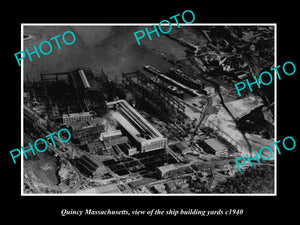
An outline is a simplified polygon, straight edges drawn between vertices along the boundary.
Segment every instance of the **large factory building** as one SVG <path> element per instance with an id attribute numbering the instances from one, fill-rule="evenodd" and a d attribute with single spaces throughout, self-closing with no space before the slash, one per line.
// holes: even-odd
<path id="1" fill-rule="evenodd" d="M 90 69 L 75 68 L 65 72 L 41 74 L 41 78 L 43 89 L 40 94 L 46 103 L 46 110 L 50 119 L 63 119 L 63 124 L 70 124 L 68 123 L 83 121 L 91 119 L 92 115 L 88 113 L 92 111 L 99 115 L 102 115 L 106 113 L 105 104 L 105 98 L 100 83 L 96 79 L 93 73 Z"/>
<path id="2" fill-rule="evenodd" d="M 167 139 L 130 105 L 127 101 L 123 100 L 116 100 L 118 101 L 108 102 L 107 107 L 111 109 L 116 109 L 112 113 L 113 117 L 129 136 L 131 139 L 137 146 L 140 153 L 147 152 L 160 149 L 167 147 Z"/>

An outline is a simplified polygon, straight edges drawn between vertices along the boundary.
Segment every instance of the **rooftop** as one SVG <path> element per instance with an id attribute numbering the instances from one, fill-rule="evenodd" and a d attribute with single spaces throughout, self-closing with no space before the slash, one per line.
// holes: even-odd
<path id="1" fill-rule="evenodd" d="M 88 116 L 93 114 L 90 112 L 82 112 L 80 113 L 76 113 L 62 114 L 63 119 L 64 118 L 69 117 L 84 116 Z"/>
<path id="2" fill-rule="evenodd" d="M 163 166 L 157 167 L 160 172 L 165 173 L 169 171 L 175 170 L 183 167 L 187 167 L 189 165 L 185 164 L 181 164 L 177 163 L 178 164 L 171 164 Z"/>
<path id="3" fill-rule="evenodd" d="M 141 142 L 148 139 L 161 138 L 164 136 L 154 127 L 128 103 L 124 100 L 120 100 L 116 101 L 107 103 L 108 107 L 112 107 L 115 106 L 117 110 L 112 112 L 112 116 L 117 120 L 119 124 L 127 130 L 127 132 L 139 142 Z"/>
<path id="4" fill-rule="evenodd" d="M 227 149 L 227 147 L 221 143 L 215 138 L 209 138 L 211 139 L 207 139 L 203 141 L 216 151 L 224 151 L 222 150 Z"/>
<path id="5" fill-rule="evenodd" d="M 103 138 L 107 138 L 111 137 L 118 136 L 122 135 L 122 132 L 119 130 L 111 130 L 113 131 L 108 131 L 101 133 L 101 135 Z"/>

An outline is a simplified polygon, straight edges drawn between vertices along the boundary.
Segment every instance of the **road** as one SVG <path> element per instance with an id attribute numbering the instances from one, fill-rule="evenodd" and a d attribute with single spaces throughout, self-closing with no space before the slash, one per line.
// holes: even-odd
<path id="1" fill-rule="evenodd" d="M 196 128 L 195 129 L 191 137 L 190 141 L 194 141 L 193 140 L 200 126 L 204 119 L 206 114 L 209 107 L 211 107 L 212 103 L 211 99 L 210 98 L 206 98 L 207 103 L 205 107 L 205 108 L 200 115 L 199 121 Z"/>

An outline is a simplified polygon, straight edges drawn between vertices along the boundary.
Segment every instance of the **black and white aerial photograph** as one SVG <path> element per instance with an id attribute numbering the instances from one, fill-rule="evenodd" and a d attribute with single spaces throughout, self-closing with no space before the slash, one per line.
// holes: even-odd
<path id="1" fill-rule="evenodd" d="M 174 25 L 169 33 L 156 32 L 148 33 L 145 28 L 153 32 L 153 24 L 29 24 L 23 23 L 22 28 L 23 51 L 28 50 L 22 62 L 23 89 L 22 93 L 23 127 L 23 149 L 30 149 L 30 142 L 34 151 L 26 151 L 26 158 L 22 153 L 22 195 L 131 195 L 135 196 L 144 195 L 272 195 L 276 194 L 276 163 L 274 146 L 272 156 L 267 150 L 256 158 L 254 152 L 275 142 L 276 92 L 274 81 L 269 85 L 259 88 L 257 84 L 248 87 L 246 80 L 255 82 L 254 77 L 275 67 L 276 41 L 276 24 L 203 24 L 199 23 Z M 236 83 L 247 84 L 239 93 L 236 88 Z M 236 158 L 245 159 L 244 163 L 237 164 Z M 269 159 L 262 161 L 261 156 Z"/>

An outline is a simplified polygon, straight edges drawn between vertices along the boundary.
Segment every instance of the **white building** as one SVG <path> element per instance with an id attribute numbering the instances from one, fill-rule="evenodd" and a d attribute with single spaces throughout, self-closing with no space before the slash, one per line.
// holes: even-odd
<path id="1" fill-rule="evenodd" d="M 112 112 L 112 115 L 117 122 L 123 127 L 126 132 L 133 140 L 138 146 L 138 150 L 141 152 L 146 152 L 161 149 L 167 147 L 167 139 L 141 115 L 125 100 L 119 100 L 107 103 L 108 108 L 115 108 L 116 110 Z"/>
<path id="2" fill-rule="evenodd" d="M 64 124 L 68 124 L 84 121 L 92 120 L 93 116 L 94 115 L 89 112 L 81 112 L 83 113 L 78 113 L 64 114 L 62 115 L 63 123 Z"/>

